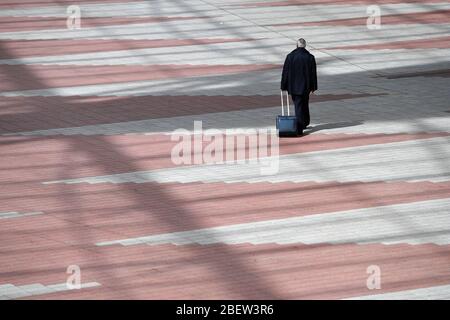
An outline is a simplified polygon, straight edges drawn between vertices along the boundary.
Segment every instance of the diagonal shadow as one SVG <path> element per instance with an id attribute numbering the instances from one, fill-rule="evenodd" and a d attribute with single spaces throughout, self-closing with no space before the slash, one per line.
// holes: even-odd
<path id="1" fill-rule="evenodd" d="M 281 295 L 274 290 L 271 285 L 260 276 L 237 255 L 233 251 L 230 246 L 217 246 L 219 254 L 226 256 L 230 264 L 224 265 L 215 261 L 210 261 L 209 266 L 225 284 L 230 292 L 245 292 L 248 288 L 246 283 L 230 283 L 229 273 L 240 274 L 251 282 L 257 292 L 273 299 L 278 299 Z M 176 226 L 183 222 L 183 226 L 187 226 L 190 229 L 198 229 L 202 228 L 202 223 L 194 218 L 192 212 L 183 207 L 182 203 L 166 190 L 164 185 L 151 183 L 151 196 L 157 198 L 163 205 L 162 210 L 155 212 L 149 210 L 149 214 L 155 215 L 163 222 L 168 225 Z M 96 139 L 106 146 L 112 153 L 114 159 L 122 163 L 128 163 L 127 172 L 141 171 L 143 169 L 133 164 L 133 158 L 122 152 L 103 137 L 92 137 L 92 139 Z M 103 166 L 104 170 L 108 170 L 108 165 L 101 156 L 95 149 L 88 148 L 77 139 L 73 139 L 69 142 L 72 149 L 79 152 L 84 152 L 95 161 L 97 158 L 99 166 Z M 146 199 L 149 197 L 149 193 L 136 192 L 130 185 L 124 184 L 122 187 L 134 201 L 137 205 L 146 203 Z M 332 128 L 333 125 L 341 126 L 346 126 L 357 125 L 350 123 L 339 123 L 337 124 L 329 124 L 319 125 L 312 128 L 312 132 Z M 23 66 L 21 70 L 22 75 L 37 82 L 43 82 L 36 75 L 29 71 L 27 67 Z M 82 209 L 76 197 L 69 197 L 65 196 L 62 200 L 77 208 Z M 198 247 L 189 247 L 194 257 L 202 255 L 202 249 Z M 71 170 L 70 165 L 59 172 L 62 179 Z M 109 262 L 101 253 L 96 257 L 102 259 L 104 264 L 108 266 Z M 110 277 L 119 283 L 121 281 L 112 271 Z M 86 234 L 72 234 L 73 238 L 82 237 L 86 238 Z M 15 81 L 17 75 L 9 74 L 10 81 Z M 90 251 L 84 251 L 86 255 L 91 255 Z M 320 163 L 319 165 L 313 170 L 320 170 Z M 129 296 L 133 296 L 133 292 L 128 292 Z M 361 192 L 356 187 L 354 192 Z M 430 150 L 431 155 L 436 150 Z M 78 222 L 83 224 L 83 220 Z"/>
<path id="2" fill-rule="evenodd" d="M 254 270 L 235 255 L 230 247 L 224 246 L 217 246 L 217 252 L 221 255 L 227 257 L 227 265 L 213 259 L 210 262 L 210 266 L 220 280 L 227 285 L 227 289 L 231 292 L 238 293 L 245 293 L 249 286 L 245 283 L 239 282 L 230 282 L 230 274 L 238 274 L 243 276 L 252 283 L 254 291 L 271 299 L 275 299 L 280 298 L 280 294 L 274 291 L 273 287 L 269 284 Z M 183 208 L 179 201 L 175 197 L 165 190 L 164 185 L 157 184 L 153 184 L 152 194 L 142 193 L 136 193 L 132 186 L 125 184 L 122 187 L 135 202 L 137 206 L 145 204 L 148 197 L 155 197 L 160 203 L 165 204 L 162 211 L 149 213 L 155 215 L 165 223 L 169 225 L 177 226 L 181 223 L 191 229 L 198 229 L 202 227 L 201 223 L 197 221 L 187 209 Z M 129 164 L 127 171 L 139 171 L 143 169 L 133 165 L 133 159 L 129 156 L 121 152 L 104 137 L 96 138 L 112 152 L 112 159 L 119 162 Z M 96 151 L 90 148 L 86 149 L 86 144 L 80 143 L 77 139 L 73 139 L 70 143 L 73 150 L 87 153 L 93 160 L 98 159 L 98 165 L 103 166 L 105 170 L 108 170 L 108 164 L 104 162 Z M 64 203 L 81 209 L 79 201 L 76 197 L 66 197 L 68 193 L 63 193 L 59 196 Z M 36 75 L 29 71 L 26 65 L 22 65 L 20 75 L 39 83 L 43 82 Z M 88 227 L 83 229 L 88 229 L 82 234 L 71 234 L 75 238 L 92 238 L 92 234 Z M 114 284 L 120 284 L 122 280 L 114 274 L 114 271 L 108 269 L 109 276 Z M 99 251 L 95 259 L 100 259 L 105 266 L 109 264 L 108 258 Z M 68 159 L 69 167 L 61 169 L 60 174 L 62 179 L 70 169 L 70 159 Z M 202 254 L 202 248 L 190 248 L 194 256 Z M 8 74 L 8 78 L 12 81 L 18 81 L 18 85 L 21 85 L 15 74 Z M 93 255 L 87 248 L 81 251 L 87 256 Z M 0 47 L 4 55 L 8 56 L 7 50 Z M 77 224 L 86 224 L 81 217 Z M 130 296 L 133 296 L 133 292 L 129 290 L 125 293 Z M 0 72 L 3 72 L 1 64 L 0 66 Z M 73 191 L 77 190 L 73 185 Z M 72 194 L 75 192 L 69 192 L 68 194 Z M 90 241 L 93 245 L 95 241 Z"/>

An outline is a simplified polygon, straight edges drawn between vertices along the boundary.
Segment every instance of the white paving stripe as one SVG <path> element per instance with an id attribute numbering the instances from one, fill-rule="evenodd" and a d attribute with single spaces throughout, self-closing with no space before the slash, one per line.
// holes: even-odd
<path id="1" fill-rule="evenodd" d="M 327 52 L 332 52 L 332 54 L 348 62 L 362 67 L 366 70 L 379 71 L 380 74 L 398 73 L 397 68 L 413 68 L 409 71 L 414 73 L 414 68 L 421 68 L 427 65 L 432 61 L 436 64 L 440 64 L 443 66 L 439 68 L 430 66 L 429 70 L 447 70 L 450 66 L 449 59 L 450 49 L 433 49 L 432 54 L 429 48 L 425 49 L 403 49 L 389 50 L 391 49 L 379 50 L 327 50 Z"/>
<path id="2" fill-rule="evenodd" d="M 284 57 L 289 50 L 292 50 L 292 41 L 285 38 L 278 39 L 265 39 L 249 41 L 199 45 L 173 47 L 153 48 L 99 52 L 53 56 L 45 56 L 26 58 L 0 60 L 0 64 L 42 64 L 51 65 L 55 64 L 74 65 L 149 65 L 174 64 L 207 65 L 262 64 L 279 64 L 283 63 Z"/>
<path id="3" fill-rule="evenodd" d="M 192 26 L 188 29 L 180 28 L 180 21 L 176 21 L 156 23 L 145 23 L 125 25 L 117 25 L 75 29 L 71 30 L 65 29 L 49 29 L 34 31 L 4 32 L 0 33 L 0 40 L 40 40 L 63 39 L 94 39 L 155 39 L 174 39 L 219 38 L 236 37 L 241 38 L 242 36 L 256 38 L 267 38 L 273 36 L 273 32 L 245 21 L 240 20 L 224 22 L 224 24 L 220 24 L 220 21 L 207 23 L 199 20 L 192 20 L 186 23 Z M 186 22 L 181 22 L 182 25 Z"/>
<path id="4" fill-rule="evenodd" d="M 213 113 L 205 115 L 155 119 L 106 124 L 64 128 L 8 133 L 2 134 L 2 136 L 15 136 L 20 135 L 24 136 L 81 135 L 107 135 L 130 134 L 141 134 L 146 135 L 161 134 L 170 135 L 175 129 L 184 128 L 193 134 L 192 128 L 194 121 L 203 120 L 203 130 L 216 129 L 245 130 L 249 129 L 268 130 L 274 130 L 274 118 L 279 108 L 269 108 L 256 111 L 249 110 L 244 112 L 236 111 L 231 115 L 227 113 Z M 340 119 L 333 119 L 323 123 L 317 118 L 311 122 L 311 128 L 316 128 L 322 134 L 394 134 L 431 132 L 450 132 L 450 116 L 446 117 L 430 117 L 419 120 L 414 119 L 393 121 L 369 121 L 363 122 L 359 120 Z M 214 116 L 223 116 L 222 121 L 218 121 Z M 254 120 L 256 116 L 259 121 L 256 125 Z M 302 138 L 298 138 L 300 144 Z"/>
<path id="5" fill-rule="evenodd" d="M 328 182 L 332 181 L 343 182 L 359 181 L 363 182 L 384 181 L 426 181 L 437 182 L 450 180 L 450 137 L 426 139 L 329 150 L 285 155 L 274 157 L 260 158 L 258 163 L 213 164 L 186 166 L 102 176 L 91 177 L 45 182 L 46 184 L 59 183 L 117 183 L 132 182 L 137 183 L 152 182 L 163 183 L 224 182 L 228 183 L 245 182 L 253 183 L 260 182 Z M 262 175 L 262 168 L 270 168 L 280 168 L 276 174 Z"/>
<path id="6" fill-rule="evenodd" d="M 249 41 L 199 45 L 177 47 L 176 50 L 172 47 L 135 49 L 131 50 L 103 51 L 88 53 L 31 57 L 27 58 L 7 59 L 0 60 L 0 64 L 17 65 L 27 64 L 62 65 L 184 65 L 227 65 L 280 64 L 284 62 L 285 55 L 293 49 L 292 41 L 284 38 L 276 39 L 261 39 Z M 431 54 L 435 63 L 447 61 L 450 54 L 450 49 L 442 49 L 436 50 L 431 53 L 429 49 L 364 50 L 363 50 L 357 49 L 353 50 L 332 50 L 333 54 L 353 63 L 362 65 L 368 70 L 383 70 L 408 66 L 415 66 L 429 63 Z M 316 56 L 320 72 L 325 75 L 334 74 L 333 70 L 341 65 L 343 61 L 331 58 L 323 53 L 310 48 L 311 53 Z M 355 72 L 353 67 L 346 70 L 342 69 L 343 73 Z M 322 58 L 328 62 L 321 66 Z"/>
<path id="7" fill-rule="evenodd" d="M 363 296 L 348 298 L 343 300 L 450 300 L 450 285 L 443 285 L 441 286 L 437 286 L 425 288 L 407 290 L 380 294 L 367 295 Z"/>
<path id="8" fill-rule="evenodd" d="M 117 244 L 125 246 L 140 244 L 156 245 L 169 244 L 181 245 L 194 244 L 204 245 L 217 243 L 234 244 L 248 243 L 257 245 L 270 243 L 283 244 L 301 243 L 306 244 L 343 244 L 348 243 L 367 244 L 371 243 L 394 244 L 404 243 L 409 244 L 416 244 L 433 243 L 441 245 L 450 244 L 450 198 L 444 199 L 345 211 L 249 223 L 186 231 L 155 235 L 111 241 L 97 243 L 98 247 Z"/>
<path id="9" fill-rule="evenodd" d="M 382 25 L 382 31 L 374 33 L 369 31 L 365 25 L 355 26 L 325 26 L 271 27 L 268 29 L 276 31 L 290 38 L 296 39 L 300 31 L 304 39 L 311 39 L 310 42 L 317 49 L 342 46 L 363 45 L 412 40 L 417 40 L 418 38 L 427 39 L 444 36 L 448 35 L 448 24 L 428 23 L 430 24 L 404 24 Z M 378 53 L 380 51 L 371 49 L 370 52 L 374 52 Z M 433 55 L 429 49 L 428 55 Z"/>
<path id="10" fill-rule="evenodd" d="M 42 212 L 30 212 L 26 213 L 12 212 L 0 212 L 0 220 L 3 219 L 17 218 L 31 216 L 43 214 Z"/>
<path id="11" fill-rule="evenodd" d="M 39 283 L 27 285 L 17 286 L 12 284 L 8 284 L 0 285 L 0 300 L 8 300 L 13 299 L 24 298 L 32 296 L 41 295 L 59 292 L 74 290 L 80 290 L 78 289 L 69 289 L 66 283 L 57 284 L 51 285 L 43 285 Z M 83 289 L 101 286 L 101 284 L 94 282 L 91 282 L 82 284 L 80 289 Z"/>

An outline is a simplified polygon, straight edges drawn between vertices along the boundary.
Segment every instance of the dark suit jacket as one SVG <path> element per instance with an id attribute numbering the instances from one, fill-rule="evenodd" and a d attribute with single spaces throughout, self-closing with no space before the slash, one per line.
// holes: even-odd
<path id="1" fill-rule="evenodd" d="M 292 95 L 297 95 L 308 94 L 312 91 L 317 91 L 317 77 L 315 57 L 304 48 L 297 48 L 287 55 L 283 68 L 281 83 L 281 90 L 285 91 L 286 90 Z"/>

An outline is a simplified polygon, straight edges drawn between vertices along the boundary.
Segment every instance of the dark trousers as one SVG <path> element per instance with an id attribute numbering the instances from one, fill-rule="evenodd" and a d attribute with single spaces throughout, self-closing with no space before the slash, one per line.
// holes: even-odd
<path id="1" fill-rule="evenodd" d="M 292 95 L 292 99 L 294 103 L 295 107 L 295 111 L 298 123 L 298 127 L 301 128 L 306 128 L 310 123 L 309 102 L 309 94 L 304 94 L 302 95 Z"/>

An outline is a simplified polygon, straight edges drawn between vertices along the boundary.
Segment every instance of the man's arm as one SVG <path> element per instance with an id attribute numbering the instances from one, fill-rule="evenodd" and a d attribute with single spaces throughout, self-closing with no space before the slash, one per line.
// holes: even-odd
<path id="1" fill-rule="evenodd" d="M 317 70 L 315 58 L 313 55 L 312 60 L 311 68 L 312 86 L 311 91 L 313 92 L 317 90 L 318 89 L 317 78 Z"/>
<path id="2" fill-rule="evenodd" d="M 289 55 L 288 55 L 285 60 L 282 73 L 281 82 L 281 90 L 285 91 L 288 90 L 288 75 L 290 62 Z"/>

